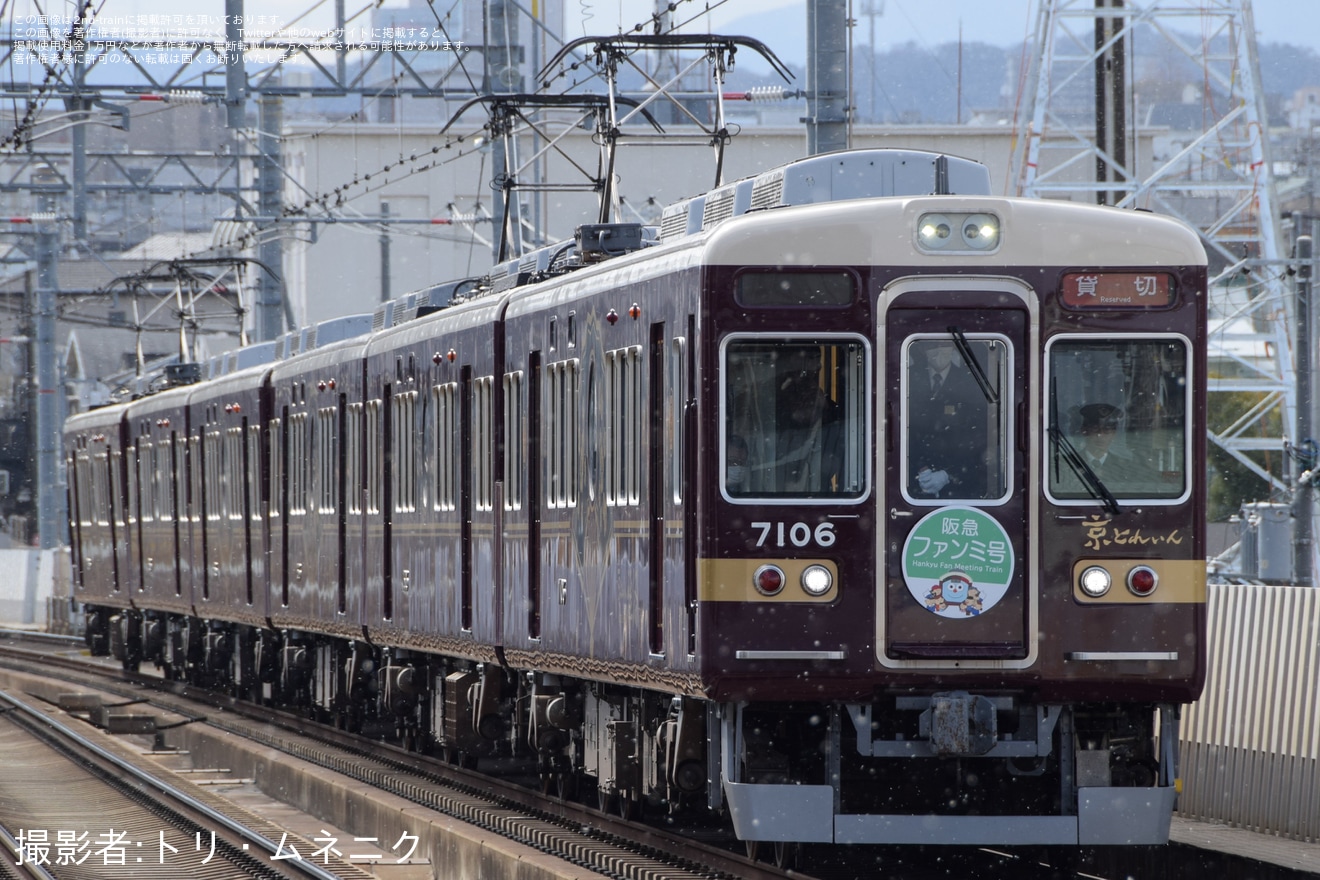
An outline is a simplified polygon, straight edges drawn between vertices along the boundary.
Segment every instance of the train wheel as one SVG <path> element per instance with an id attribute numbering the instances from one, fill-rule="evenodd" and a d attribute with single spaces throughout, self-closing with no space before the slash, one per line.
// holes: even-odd
<path id="1" fill-rule="evenodd" d="M 618 796 L 616 804 L 616 813 L 621 819 L 628 820 L 633 820 L 637 818 L 640 812 L 640 806 L 639 802 L 631 799 L 626 792 L 621 792 Z"/>
<path id="2" fill-rule="evenodd" d="M 614 795 L 606 791 L 598 786 L 596 790 L 595 805 L 601 812 L 611 812 L 613 807 Z"/>
<path id="3" fill-rule="evenodd" d="M 744 840 L 746 854 L 747 858 L 753 861 L 757 861 L 762 850 L 762 841 Z"/>
<path id="4" fill-rule="evenodd" d="M 796 868 L 799 860 L 800 852 L 800 844 L 793 842 L 776 841 L 773 846 L 773 863 L 775 867 L 784 870 Z"/>
<path id="5" fill-rule="evenodd" d="M 556 791 L 558 798 L 565 801 L 577 799 L 578 794 L 578 779 L 577 774 L 571 771 L 567 771 L 557 774 L 556 781 Z"/>

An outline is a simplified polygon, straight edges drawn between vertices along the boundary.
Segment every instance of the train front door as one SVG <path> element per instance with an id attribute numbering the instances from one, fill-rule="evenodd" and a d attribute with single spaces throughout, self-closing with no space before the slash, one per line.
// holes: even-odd
<path id="1" fill-rule="evenodd" d="M 1037 506 L 1030 391 L 1035 386 L 1037 328 L 1033 292 L 1009 281 L 957 278 L 899 282 L 882 296 L 882 376 L 885 412 L 881 493 L 877 660 L 890 667 L 1026 665 L 1035 657 L 1035 600 L 1030 527 Z"/>

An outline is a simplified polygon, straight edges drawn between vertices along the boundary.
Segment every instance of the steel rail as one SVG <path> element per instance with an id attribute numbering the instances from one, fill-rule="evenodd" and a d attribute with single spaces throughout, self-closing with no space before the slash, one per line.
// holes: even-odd
<path id="1" fill-rule="evenodd" d="M 223 827 L 244 840 L 253 842 L 274 856 L 282 852 L 279 845 L 255 830 L 210 807 L 178 788 L 121 758 L 48 715 L 38 711 L 22 700 L 7 692 L 0 691 L 0 700 L 12 706 L 18 712 L 40 727 L 53 732 L 68 743 L 94 755 L 100 760 L 113 766 L 123 773 L 192 811 Z M 340 876 L 308 861 L 290 859 L 285 861 L 284 867 L 299 871 L 316 880 L 341 880 Z"/>

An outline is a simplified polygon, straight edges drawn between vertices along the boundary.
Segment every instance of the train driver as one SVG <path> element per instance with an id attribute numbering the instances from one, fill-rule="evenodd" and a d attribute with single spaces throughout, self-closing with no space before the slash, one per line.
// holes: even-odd
<path id="1" fill-rule="evenodd" d="M 1125 414 L 1122 408 L 1106 403 L 1091 403 L 1080 407 L 1077 412 L 1081 419 L 1079 431 L 1082 441 L 1081 457 L 1103 484 L 1112 489 L 1117 488 L 1127 491 L 1152 490 L 1157 486 L 1157 475 L 1154 470 L 1130 453 L 1131 446 L 1127 451 L 1113 447 Z"/>
<path id="2" fill-rule="evenodd" d="M 822 354 L 819 346 L 785 347 L 776 369 L 776 480 L 779 491 L 812 494 L 832 492 L 843 461 L 842 408 L 823 390 L 821 378 Z"/>
<path id="3" fill-rule="evenodd" d="M 937 338 L 913 342 L 908 387 L 908 492 L 912 498 L 951 498 L 980 499 L 986 497 L 987 485 L 986 465 L 988 404 L 985 394 L 958 356 L 952 338 Z"/>
<path id="4" fill-rule="evenodd" d="M 746 441 L 740 436 L 736 434 L 729 434 L 726 441 L 726 477 L 725 482 L 728 492 L 732 495 L 742 495 L 748 493 L 748 473 L 747 469 L 748 455 L 748 447 Z"/>

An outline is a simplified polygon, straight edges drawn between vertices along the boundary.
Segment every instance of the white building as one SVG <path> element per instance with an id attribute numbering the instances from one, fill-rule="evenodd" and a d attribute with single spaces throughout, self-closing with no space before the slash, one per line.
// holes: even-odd
<path id="1" fill-rule="evenodd" d="M 385 203 L 391 218 L 413 221 L 388 226 L 389 295 L 393 298 L 438 282 L 482 274 L 494 263 L 490 145 L 477 143 L 482 124 L 474 112 L 469 122 L 450 130 L 466 135 L 461 143 L 437 135 L 435 126 L 374 124 L 330 127 L 296 124 L 286 127 L 285 164 L 292 182 L 285 194 L 286 204 L 296 207 L 347 184 L 337 212 L 349 220 L 379 218 Z M 285 237 L 285 273 L 294 316 L 302 324 L 373 310 L 382 299 L 382 225 L 361 223 L 296 224 Z M 711 189 L 715 183 L 714 150 L 690 146 L 626 146 L 620 149 L 616 173 L 622 205 L 614 220 L 656 223 L 664 206 Z M 935 150 L 980 161 L 989 167 L 995 190 L 1009 195 L 1016 190 L 1011 177 L 1012 126 L 879 126 L 854 128 L 852 143 L 855 148 L 894 147 Z M 736 180 L 804 156 L 805 136 L 802 127 L 746 127 L 726 147 L 724 181 Z M 543 229 L 549 242 L 572 238 L 575 226 L 596 221 L 597 201 L 594 192 L 522 193 L 523 229 Z M 556 154 L 537 170 L 528 169 L 519 179 L 583 183 L 587 179 Z M 589 132 L 578 129 L 563 139 L 561 149 L 594 175 L 597 151 Z M 1142 163 L 1149 163 L 1152 130 L 1143 132 Z M 314 217 L 326 213 L 313 205 L 306 213 Z"/>

